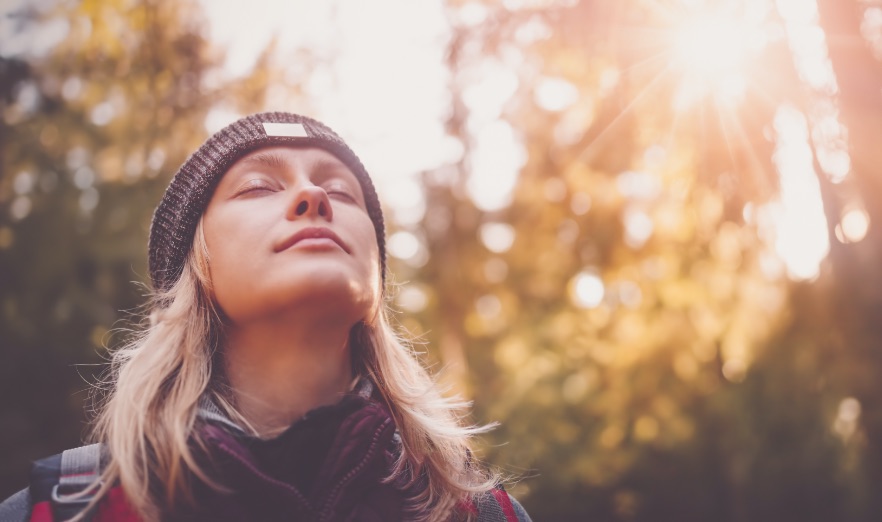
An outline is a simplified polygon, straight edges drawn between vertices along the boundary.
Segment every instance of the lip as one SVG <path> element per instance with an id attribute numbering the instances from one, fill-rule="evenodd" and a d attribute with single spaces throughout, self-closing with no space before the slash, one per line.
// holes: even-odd
<path id="1" fill-rule="evenodd" d="M 351 254 L 349 247 L 341 238 L 330 229 L 325 227 L 307 227 L 300 230 L 276 246 L 275 252 L 281 252 L 293 246 L 302 240 L 313 239 L 329 239 L 333 241 L 343 250 L 347 253 Z"/>

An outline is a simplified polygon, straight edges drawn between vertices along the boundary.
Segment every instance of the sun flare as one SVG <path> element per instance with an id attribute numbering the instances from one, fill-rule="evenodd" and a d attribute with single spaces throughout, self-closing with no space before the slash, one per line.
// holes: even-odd
<path id="1" fill-rule="evenodd" d="M 755 24 L 745 17 L 740 17 L 733 13 L 715 12 L 704 12 L 685 17 L 671 28 L 671 66 L 682 77 L 675 105 L 681 109 L 707 98 L 712 98 L 720 102 L 729 103 L 741 101 L 746 87 L 746 70 L 751 58 L 764 46 L 759 24 Z"/>
<path id="2" fill-rule="evenodd" d="M 703 15 L 687 20 L 675 31 L 677 35 L 675 40 L 674 49 L 677 60 L 687 73 L 713 76 L 739 69 L 748 51 L 743 35 L 745 29 L 738 23 L 718 15 Z"/>

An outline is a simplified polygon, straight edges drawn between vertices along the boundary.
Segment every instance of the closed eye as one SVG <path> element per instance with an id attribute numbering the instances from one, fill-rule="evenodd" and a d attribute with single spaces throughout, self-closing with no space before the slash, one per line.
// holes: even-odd
<path id="1" fill-rule="evenodd" d="M 251 179 L 239 186 L 235 191 L 233 197 L 236 197 L 244 195 L 256 195 L 262 192 L 275 192 L 275 187 L 265 180 L 261 179 Z"/>
<path id="2" fill-rule="evenodd" d="M 333 184 L 324 188 L 329 197 L 344 199 L 352 202 L 356 202 L 358 201 L 355 195 L 352 190 L 348 187 L 344 185 L 340 184 Z"/>

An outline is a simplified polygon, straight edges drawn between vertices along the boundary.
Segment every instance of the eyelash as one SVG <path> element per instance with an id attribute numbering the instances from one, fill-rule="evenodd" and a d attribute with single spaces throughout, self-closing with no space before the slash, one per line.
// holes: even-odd
<path id="1" fill-rule="evenodd" d="M 245 184 L 236 192 L 235 196 L 242 195 L 257 191 L 270 191 L 273 189 L 269 184 L 262 180 L 250 180 Z"/>
<path id="2" fill-rule="evenodd" d="M 355 201 L 355 197 L 348 188 L 343 187 L 339 186 L 332 186 L 324 189 L 329 196 L 335 195 L 342 196 L 352 201 Z"/>
<path id="3" fill-rule="evenodd" d="M 250 180 L 238 190 L 235 196 L 239 196 L 258 191 L 273 191 L 274 189 L 269 184 L 262 180 Z M 333 186 L 323 187 L 328 196 L 340 196 L 348 200 L 355 202 L 357 199 L 348 187 L 337 185 L 331 185 Z"/>

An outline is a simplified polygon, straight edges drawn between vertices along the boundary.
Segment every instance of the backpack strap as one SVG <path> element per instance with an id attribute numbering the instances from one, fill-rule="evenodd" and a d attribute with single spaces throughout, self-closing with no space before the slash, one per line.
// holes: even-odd
<path id="1" fill-rule="evenodd" d="M 508 522 L 517 522 L 518 520 L 517 516 L 515 513 L 512 503 L 508 494 L 503 488 L 497 488 L 492 491 L 493 495 L 501 508 Z"/>
<path id="2" fill-rule="evenodd" d="M 93 498 L 102 485 L 100 481 L 102 444 L 92 444 L 67 450 L 62 453 L 59 479 L 51 491 L 50 501 L 55 520 L 67 520 L 79 514 Z"/>
<path id="3" fill-rule="evenodd" d="M 30 515 L 32 504 L 29 489 L 25 488 L 8 498 L 0 504 L 0 521 L 7 522 L 26 522 L 30 519 Z"/>
<path id="4" fill-rule="evenodd" d="M 530 517 L 519 503 L 504 490 L 501 485 L 492 490 L 481 495 L 473 501 L 474 510 L 468 509 L 474 514 L 478 514 L 477 518 L 478 522 L 531 522 Z"/>

